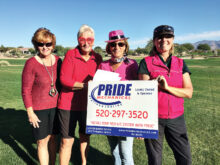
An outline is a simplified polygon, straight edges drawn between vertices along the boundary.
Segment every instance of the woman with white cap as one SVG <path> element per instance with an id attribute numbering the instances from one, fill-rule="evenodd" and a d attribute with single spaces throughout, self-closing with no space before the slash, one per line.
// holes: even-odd
<path id="1" fill-rule="evenodd" d="M 112 56 L 109 60 L 105 61 L 100 64 L 99 69 L 119 73 L 119 77 L 120 76 L 122 81 L 131 80 L 136 80 L 137 78 L 137 73 L 138 65 L 135 60 L 128 59 L 128 58 L 124 56 L 128 53 L 129 47 L 127 40 L 128 38 L 125 37 L 123 31 L 121 30 L 117 30 L 115 31 L 111 31 L 109 34 L 109 40 L 105 42 L 107 42 L 106 48 L 106 52 Z M 114 158 L 114 164 L 117 165 L 134 165 L 132 149 L 133 147 L 133 138 L 131 137 L 126 137 L 108 136 L 108 140 L 110 145 L 112 154 Z"/>

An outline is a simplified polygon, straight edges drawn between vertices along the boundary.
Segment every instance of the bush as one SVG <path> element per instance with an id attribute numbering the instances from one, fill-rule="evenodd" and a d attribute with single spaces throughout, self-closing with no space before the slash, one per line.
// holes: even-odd
<path id="1" fill-rule="evenodd" d="M 0 66 L 9 66 L 11 64 L 7 61 L 2 60 L 4 61 L 0 61 Z"/>

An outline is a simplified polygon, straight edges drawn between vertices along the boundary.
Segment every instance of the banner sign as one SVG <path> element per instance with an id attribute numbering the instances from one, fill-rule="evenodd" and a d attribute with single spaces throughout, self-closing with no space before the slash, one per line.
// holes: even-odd
<path id="1" fill-rule="evenodd" d="M 151 138 L 153 139 L 158 138 L 158 86 L 157 81 L 109 81 L 97 82 L 94 81 L 90 82 L 89 81 L 88 92 L 87 121 L 86 134 L 98 134 L 114 136 L 121 136 L 136 137 Z"/>

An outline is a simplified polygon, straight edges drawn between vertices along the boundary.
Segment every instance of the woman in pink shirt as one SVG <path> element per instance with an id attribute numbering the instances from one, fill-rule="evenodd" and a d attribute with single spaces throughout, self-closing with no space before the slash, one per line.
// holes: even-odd
<path id="1" fill-rule="evenodd" d="M 127 40 L 128 38 L 125 37 L 123 31 L 121 30 L 117 30 L 115 31 L 111 31 L 109 34 L 109 40 L 105 42 L 107 42 L 106 48 L 106 52 L 111 55 L 111 59 L 101 63 L 99 67 L 99 69 L 119 73 L 119 77 L 120 76 L 122 81 L 129 80 L 137 80 L 137 75 L 138 65 L 136 61 L 127 58 L 124 56 L 128 53 L 129 47 Z M 114 158 L 114 164 L 117 165 L 132 165 L 134 164 L 132 151 L 133 145 L 133 138 L 131 137 L 126 137 L 108 136 L 108 140 L 110 145 L 112 154 Z"/>
<path id="2" fill-rule="evenodd" d="M 32 57 L 26 61 L 23 71 L 22 76 L 22 95 L 24 104 L 27 110 L 28 119 L 33 129 L 34 138 L 36 139 L 37 143 L 38 157 L 41 164 L 48 164 L 50 160 L 50 164 L 55 164 L 56 156 L 56 151 L 55 134 L 58 134 L 58 122 L 56 119 L 56 111 L 58 95 L 57 86 L 59 84 L 57 80 L 61 64 L 61 59 L 57 56 L 52 54 L 54 48 L 56 43 L 55 35 L 45 28 L 39 28 L 34 34 L 32 38 L 32 42 L 35 48 L 38 53 L 36 56 Z"/>

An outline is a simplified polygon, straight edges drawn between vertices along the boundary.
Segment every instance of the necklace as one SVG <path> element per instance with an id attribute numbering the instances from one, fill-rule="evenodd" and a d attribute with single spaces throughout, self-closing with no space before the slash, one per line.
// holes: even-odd
<path id="1" fill-rule="evenodd" d="M 125 58 L 123 57 L 121 58 L 111 58 L 111 61 L 114 63 L 119 63 L 125 60 Z"/>
<path id="2" fill-rule="evenodd" d="M 50 96 L 52 97 L 56 96 L 58 92 L 57 91 L 55 87 L 54 89 L 53 76 L 53 71 L 52 60 L 52 56 L 51 58 L 51 75 L 49 72 L 47 68 L 44 63 L 44 61 L 40 58 L 49 76 L 51 80 L 51 86 L 50 84 L 51 87 L 49 93 Z"/>

